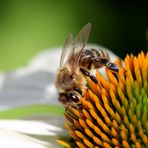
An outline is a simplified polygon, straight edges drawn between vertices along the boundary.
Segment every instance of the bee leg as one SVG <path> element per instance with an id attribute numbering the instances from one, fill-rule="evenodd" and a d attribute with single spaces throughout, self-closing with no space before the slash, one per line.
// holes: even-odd
<path id="1" fill-rule="evenodd" d="M 82 96 L 82 90 L 80 88 L 76 87 L 73 89 L 76 91 Z"/>
<path id="2" fill-rule="evenodd" d="M 117 76 L 119 69 L 119 67 L 115 64 L 110 62 L 107 66 L 107 69 L 108 67 L 117 80 L 118 82 L 118 74 Z"/>
<path id="3" fill-rule="evenodd" d="M 65 113 L 70 117 L 73 119 L 76 119 L 76 117 L 74 116 L 68 111 L 71 106 L 72 105 L 67 106 L 65 109 Z"/>
<path id="4" fill-rule="evenodd" d="M 98 81 L 95 76 L 90 74 L 90 72 L 83 68 L 80 68 L 80 70 L 85 76 L 90 77 L 90 78 L 94 83 L 98 83 Z"/>

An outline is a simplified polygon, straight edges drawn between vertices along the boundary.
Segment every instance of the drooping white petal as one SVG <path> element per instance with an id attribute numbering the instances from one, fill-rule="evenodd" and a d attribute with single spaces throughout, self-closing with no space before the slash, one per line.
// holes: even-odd
<path id="1" fill-rule="evenodd" d="M 14 131 L 1 129 L 0 132 L 0 147 L 3 148 L 49 148 L 50 146 L 50 144 L 46 142 L 44 142 L 40 140 L 30 137 L 26 135 L 24 135 Z"/>
<path id="2" fill-rule="evenodd" d="M 56 134 L 56 132 L 62 131 L 62 128 L 49 124 L 39 121 L 19 120 L 0 120 L 0 130 L 3 129 L 7 130 L 11 130 L 24 133 L 27 134 L 42 135 L 55 136 Z"/>

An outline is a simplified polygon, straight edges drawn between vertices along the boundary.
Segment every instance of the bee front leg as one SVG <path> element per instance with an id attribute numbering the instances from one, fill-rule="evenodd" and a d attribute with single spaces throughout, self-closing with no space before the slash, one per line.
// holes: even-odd
<path id="1" fill-rule="evenodd" d="M 82 91 L 79 87 L 75 87 L 74 90 L 78 92 L 81 96 L 83 95 Z"/>
<path id="2" fill-rule="evenodd" d="M 85 76 L 90 77 L 90 78 L 93 82 L 97 84 L 98 82 L 98 81 L 94 75 L 91 75 L 89 71 L 83 68 L 80 68 L 80 70 Z"/>
<path id="3" fill-rule="evenodd" d="M 69 112 L 69 110 L 71 106 L 72 105 L 67 106 L 65 109 L 65 113 L 70 117 L 73 119 L 76 119 L 76 117 Z"/>

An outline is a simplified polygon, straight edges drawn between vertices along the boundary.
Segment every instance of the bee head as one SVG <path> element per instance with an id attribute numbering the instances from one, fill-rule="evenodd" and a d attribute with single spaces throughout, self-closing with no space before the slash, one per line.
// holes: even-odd
<path id="1" fill-rule="evenodd" d="M 64 91 L 62 92 L 70 90 L 74 87 L 74 80 L 75 78 L 73 74 L 71 74 L 71 71 L 67 68 L 63 68 L 62 70 L 61 68 L 57 74 L 56 83 L 57 88 L 59 88 L 59 89 Z"/>

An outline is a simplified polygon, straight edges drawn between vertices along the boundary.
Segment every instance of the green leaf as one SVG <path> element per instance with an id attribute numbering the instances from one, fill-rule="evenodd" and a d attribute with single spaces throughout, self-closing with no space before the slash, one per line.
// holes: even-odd
<path id="1" fill-rule="evenodd" d="M 29 116 L 38 115 L 44 115 L 42 114 L 51 115 L 58 115 L 62 116 L 64 111 L 64 108 L 57 105 L 31 105 L 29 106 L 25 106 L 11 109 L 4 111 L 0 111 L 0 118 L 3 119 L 12 119 L 25 118 Z"/>

